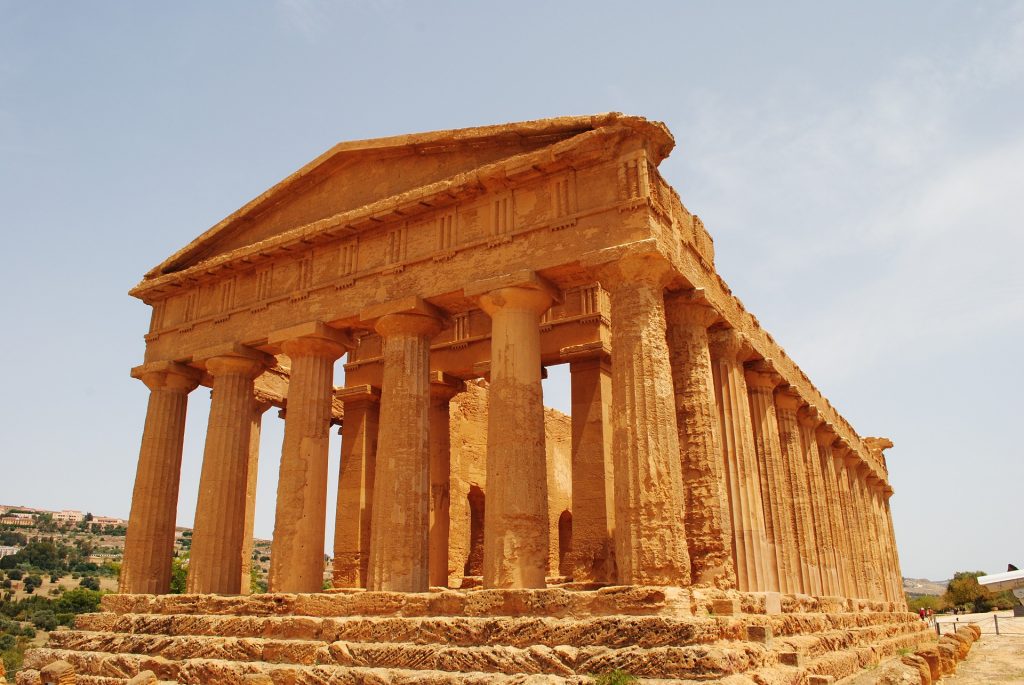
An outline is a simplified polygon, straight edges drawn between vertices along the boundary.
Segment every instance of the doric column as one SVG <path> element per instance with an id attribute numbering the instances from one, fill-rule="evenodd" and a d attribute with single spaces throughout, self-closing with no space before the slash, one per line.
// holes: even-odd
<path id="1" fill-rule="evenodd" d="M 249 594 L 251 587 L 252 555 L 254 539 L 254 531 L 255 509 L 262 422 L 263 415 L 273 405 L 256 397 L 252 404 L 252 413 L 248 463 L 246 474 L 246 495 L 245 524 L 241 557 L 240 590 L 241 594 Z"/>
<path id="2" fill-rule="evenodd" d="M 344 402 L 344 411 L 335 530 L 333 573 L 333 587 L 367 588 L 372 506 L 378 437 L 380 390 L 370 385 L 348 386 L 336 394 Z"/>
<path id="3" fill-rule="evenodd" d="M 849 552 L 851 571 L 850 575 L 853 581 L 854 591 L 853 597 L 864 599 L 869 598 L 863 561 L 863 541 L 855 507 L 855 503 L 851 485 L 852 481 L 848 464 L 855 464 L 859 460 L 850 450 L 847 444 L 840 439 L 832 449 L 840 491 L 840 499 L 842 504 L 844 521 L 849 539 Z"/>
<path id="4" fill-rule="evenodd" d="M 430 490 L 428 543 L 429 547 L 429 586 L 434 587 L 447 587 L 449 578 L 453 570 L 449 566 L 449 559 L 451 448 L 450 441 L 450 400 L 464 388 L 462 382 L 441 372 L 432 372 L 430 378 L 429 441 L 429 486 Z"/>
<path id="5" fill-rule="evenodd" d="M 732 551 L 732 536 L 726 480 L 721 453 L 713 374 L 707 328 L 718 318 L 714 308 L 695 300 L 689 293 L 666 299 L 667 338 L 675 395 L 676 420 L 680 447 L 682 478 L 685 512 L 686 539 L 691 563 L 691 582 L 726 588 L 736 587 L 736 572 Z"/>
<path id="6" fill-rule="evenodd" d="M 269 355 L 237 345 L 196 355 L 213 379 L 213 386 L 193 534 L 187 582 L 187 592 L 197 594 L 239 594 L 244 542 L 254 387 L 254 379 L 273 363 Z"/>
<path id="7" fill-rule="evenodd" d="M 898 606 L 906 610 L 906 598 L 902 588 L 902 572 L 895 537 L 890 505 L 889 501 L 894 491 L 888 484 L 885 484 L 882 490 L 882 504 L 885 527 L 888 532 L 888 536 L 894 570 L 894 574 L 893 581 L 897 599 L 896 600 Z"/>
<path id="8" fill-rule="evenodd" d="M 745 375 L 749 397 L 752 427 L 761 483 L 761 488 L 768 545 L 767 565 L 770 581 L 767 588 L 787 593 L 795 592 L 799 586 L 796 580 L 798 558 L 795 552 L 797 548 L 792 526 L 790 482 L 783 462 L 774 397 L 774 391 L 781 381 L 781 377 L 761 363 L 747 369 Z"/>
<path id="9" fill-rule="evenodd" d="M 558 290 L 529 271 L 475 284 L 465 290 L 467 296 L 478 296 L 480 305 L 491 318 L 491 352 L 486 473 L 486 496 L 483 572 L 485 588 L 544 588 L 549 551 L 549 530 L 544 415 L 542 396 L 539 318 L 558 297 Z"/>
<path id="10" fill-rule="evenodd" d="M 875 549 L 875 558 L 880 578 L 879 584 L 881 595 L 888 601 L 894 601 L 898 598 L 893 593 L 892 579 L 895 574 L 888 546 L 888 531 L 883 525 L 883 521 L 881 505 L 881 491 L 882 481 L 869 471 L 866 476 L 866 494 L 871 522 L 872 533 L 876 542 Z"/>
<path id="11" fill-rule="evenodd" d="M 430 379 L 429 364 L 430 341 L 442 328 L 442 314 L 432 306 L 418 298 L 408 298 L 363 310 L 361 319 L 375 321 L 375 329 L 382 339 L 383 361 L 378 448 L 375 473 L 367 588 L 371 590 L 407 592 L 423 592 L 429 589 L 429 557 L 428 536 L 430 504 L 430 455 L 429 432 Z"/>
<path id="12" fill-rule="evenodd" d="M 328 454 L 332 410 L 334 362 L 352 345 L 348 336 L 319 322 L 315 322 L 276 332 L 269 337 L 270 344 L 279 344 L 291 363 L 271 560 L 268 588 L 273 592 L 319 592 L 323 586 Z"/>
<path id="13" fill-rule="evenodd" d="M 830 514 L 826 497 L 824 477 L 816 436 L 816 429 L 820 422 L 816 412 L 810 407 L 805 406 L 797 414 L 800 433 L 800 441 L 807 482 L 814 535 L 820 572 L 821 594 L 829 596 L 840 596 L 838 572 L 835 562 L 836 557 L 832 532 L 829 520 Z"/>
<path id="14" fill-rule="evenodd" d="M 688 585 L 691 577 L 685 527 L 685 510 L 671 366 L 668 352 L 663 289 L 672 277 L 672 268 L 657 255 L 626 255 L 600 268 L 599 277 L 609 295 L 612 344 L 612 411 L 615 506 L 615 545 L 619 584 Z"/>
<path id="15" fill-rule="evenodd" d="M 875 525 L 873 508 L 868 481 L 870 469 L 861 459 L 852 469 L 855 476 L 855 499 L 857 503 L 859 519 L 865 542 L 864 549 L 864 559 L 866 575 L 869 583 L 870 598 L 874 600 L 886 600 L 885 592 L 883 588 L 883 574 L 882 562 L 879 552 L 879 536 Z"/>
<path id="16" fill-rule="evenodd" d="M 834 554 L 839 586 L 839 595 L 850 598 L 856 596 L 855 586 L 852 574 L 852 565 L 851 545 L 848 528 L 845 524 L 838 477 L 832 447 L 836 437 L 834 433 L 826 424 L 821 424 L 815 432 L 825 488 L 825 497 L 827 504 L 827 515 L 831 528 L 834 545 Z"/>
<path id="17" fill-rule="evenodd" d="M 743 363 L 751 355 L 746 339 L 733 328 L 714 332 L 710 339 L 723 459 L 729 487 L 738 589 L 745 591 L 760 591 L 770 587 L 766 560 L 767 552 L 767 538 L 759 474 L 754 445 L 749 402 Z"/>
<path id="18" fill-rule="evenodd" d="M 821 595 L 821 589 L 819 568 L 805 465 L 801 448 L 799 427 L 797 421 L 797 411 L 801 403 L 800 397 L 786 388 L 777 392 L 775 396 L 780 438 L 784 463 L 789 477 L 794 525 L 800 562 L 800 588 L 802 592 L 811 595 Z"/>
<path id="19" fill-rule="evenodd" d="M 572 549 L 570 561 L 574 581 L 614 583 L 614 485 L 612 455 L 611 407 L 612 383 L 610 361 L 601 355 L 570 361 L 572 446 Z"/>
<path id="20" fill-rule="evenodd" d="M 132 370 L 132 376 L 143 381 L 150 390 L 149 398 L 136 475 L 119 585 L 120 593 L 147 594 L 163 594 L 169 591 L 181 463 L 188 393 L 198 386 L 201 375 L 198 370 L 172 362 L 163 362 L 137 367 Z"/>

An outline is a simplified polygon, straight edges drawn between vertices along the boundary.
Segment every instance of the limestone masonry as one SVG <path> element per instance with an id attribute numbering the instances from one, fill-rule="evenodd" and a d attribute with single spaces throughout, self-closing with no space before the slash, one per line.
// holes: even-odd
<path id="1" fill-rule="evenodd" d="M 890 512 L 885 439 L 860 437 L 715 272 L 713 238 L 656 170 L 675 142 L 661 123 L 613 113 L 341 143 L 243 207 L 148 272 L 131 293 L 153 308 L 143 363 L 131 372 L 150 389 L 118 595 L 29 657 L 35 670 L 57 661 L 77 672 L 77 682 L 284 683 L 431 682 L 586 682 L 585 676 L 621 668 L 646 678 L 821 684 L 935 639 L 906 610 Z M 168 597 L 187 398 L 200 385 L 212 389 L 186 596 Z M 270 406 L 285 418 L 268 594 L 241 598 L 247 592 L 257 465 L 260 428 Z M 570 365 L 572 416 L 544 409 L 541 387 L 547 365 Z M 342 441 L 336 510 L 329 513 L 328 432 L 339 423 Z M 323 591 L 326 516 L 335 516 L 333 589 Z M 335 385 L 335 362 L 344 357 L 344 387 Z M 18 682 L 38 682 L 42 672 L 31 669 Z"/>

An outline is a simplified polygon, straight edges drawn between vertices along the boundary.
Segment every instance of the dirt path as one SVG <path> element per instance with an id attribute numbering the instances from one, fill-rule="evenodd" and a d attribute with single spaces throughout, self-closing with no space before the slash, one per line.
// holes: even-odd
<path id="1" fill-rule="evenodd" d="M 967 659 L 960 664 L 955 675 L 944 678 L 940 683 L 945 684 L 1011 683 L 1020 684 L 1024 683 L 1024 635 L 1004 635 L 984 634 L 981 640 L 975 642 Z"/>

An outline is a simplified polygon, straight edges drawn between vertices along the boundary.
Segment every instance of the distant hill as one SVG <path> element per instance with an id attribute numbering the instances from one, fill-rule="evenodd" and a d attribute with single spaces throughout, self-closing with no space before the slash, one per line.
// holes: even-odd
<path id="1" fill-rule="evenodd" d="M 904 592 L 911 595 L 928 595 L 939 596 L 945 593 L 949 580 L 935 581 L 925 579 L 903 578 L 903 584 Z"/>

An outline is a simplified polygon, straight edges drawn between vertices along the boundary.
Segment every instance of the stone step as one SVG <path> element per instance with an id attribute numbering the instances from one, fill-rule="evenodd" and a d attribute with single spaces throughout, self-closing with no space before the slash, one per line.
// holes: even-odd
<path id="1" fill-rule="evenodd" d="M 830 653 L 875 644 L 890 638 L 906 635 L 929 635 L 928 627 L 919 621 L 917 625 L 909 623 L 885 624 L 841 630 L 833 630 L 811 634 L 779 637 L 773 644 L 773 648 L 779 651 L 785 650 L 798 652 L 808 658 L 814 658 Z"/>
<path id="2" fill-rule="evenodd" d="M 616 586 L 593 591 L 574 591 L 558 588 L 536 590 L 511 590 L 443 591 L 423 593 L 402 593 L 357 591 L 302 594 L 281 593 L 241 596 L 195 595 L 106 595 L 101 604 L 105 610 L 120 614 L 182 614 L 268 616 L 278 615 L 327 617 L 348 616 L 527 616 L 581 617 L 617 615 L 690 615 L 690 593 L 680 588 L 629 586 Z"/>
<path id="3" fill-rule="evenodd" d="M 745 640 L 747 627 L 752 625 L 769 626 L 776 636 L 796 635 L 886 625 L 924 625 L 911 614 L 852 613 L 829 615 L 753 615 L 702 617 L 634 616 L 569 619 L 546 617 L 338 617 L 160 614 L 119 614 L 105 612 L 80 616 L 76 623 L 81 630 L 169 635 L 209 635 L 333 641 L 383 641 L 466 645 L 483 644 L 574 646 L 601 645 L 615 647 L 630 645 L 650 646 L 707 643 L 722 639 Z"/>
<path id="4" fill-rule="evenodd" d="M 370 642 L 321 642 L 317 641 L 185 636 L 180 637 L 60 631 L 51 635 L 50 645 L 54 648 L 78 652 L 157 657 L 173 662 L 184 662 L 197 659 L 290 664 L 305 666 L 336 666 L 460 672 L 492 672 L 508 674 L 552 674 L 564 677 L 609 671 L 618 668 L 638 676 L 705 677 L 712 674 L 719 677 L 754 669 L 770 664 L 775 658 L 770 650 L 754 643 L 724 642 L 707 645 L 609 648 L 605 647 L 533 646 L 522 648 L 499 645 L 477 646 L 452 646 Z"/>
<path id="5" fill-rule="evenodd" d="M 592 675 L 610 671 L 614 666 L 606 668 L 598 661 L 591 662 L 596 669 L 580 675 L 566 676 L 546 674 L 508 674 L 492 672 L 460 672 L 355 666 L 321 665 L 309 666 L 245 662 L 197 658 L 175 661 L 145 655 L 96 653 L 47 648 L 31 650 L 26 659 L 26 682 L 30 682 L 31 671 L 55 660 L 62 659 L 72 664 L 77 671 L 79 684 L 121 685 L 142 670 L 151 670 L 162 680 L 185 685 L 242 685 L 243 675 L 251 673 L 265 673 L 278 685 L 469 685 L 582 685 L 592 682 Z M 652 673 L 650 678 L 642 677 L 650 671 L 640 662 L 627 660 L 626 664 L 619 667 L 641 677 L 639 682 L 648 685 L 689 685 L 721 677 L 710 672 L 701 673 L 698 680 L 674 677 L 668 672 Z M 740 676 L 730 677 L 730 682 L 751 682 Z"/>

